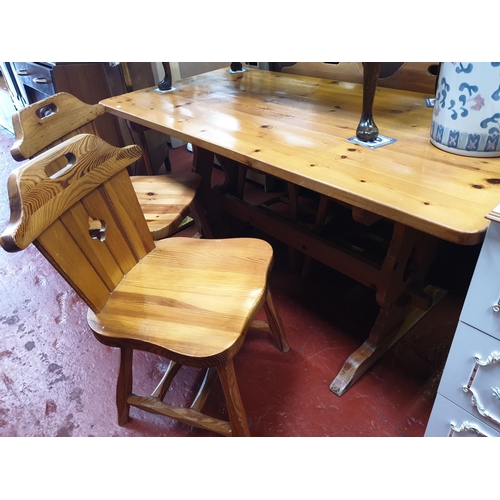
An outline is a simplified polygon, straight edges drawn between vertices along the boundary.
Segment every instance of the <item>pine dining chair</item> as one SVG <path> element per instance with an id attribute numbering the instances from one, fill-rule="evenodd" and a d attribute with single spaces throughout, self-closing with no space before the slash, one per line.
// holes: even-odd
<path id="1" fill-rule="evenodd" d="M 116 395 L 119 425 L 128 422 L 130 406 L 175 419 L 185 424 L 228 436 L 248 436 L 250 431 L 237 383 L 233 361 L 242 346 L 249 327 L 265 328 L 274 335 L 281 351 L 287 352 L 288 345 L 281 319 L 274 305 L 268 282 L 273 259 L 272 246 L 258 238 L 204 239 L 177 236 L 154 242 L 126 169 L 142 155 L 138 145 L 117 148 L 91 134 L 81 134 L 67 140 L 20 166 L 9 175 L 8 186 L 11 214 L 9 225 L 0 237 L 0 245 L 8 252 L 23 250 L 32 242 L 89 307 L 87 321 L 95 337 L 104 345 L 119 348 L 121 353 Z M 134 350 L 148 351 L 168 358 L 170 363 L 163 377 L 150 397 L 133 394 L 132 359 Z M 173 379 L 182 365 L 208 370 L 198 394 L 189 408 L 180 408 L 163 401 Z M 202 409 L 212 380 L 219 374 L 229 416 L 229 421 L 203 414 Z M 266 313 L 268 323 L 253 320 L 262 306 Z"/>

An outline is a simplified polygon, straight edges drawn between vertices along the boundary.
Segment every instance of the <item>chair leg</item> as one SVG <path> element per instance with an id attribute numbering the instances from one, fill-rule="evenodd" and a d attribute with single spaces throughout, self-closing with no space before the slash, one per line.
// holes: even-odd
<path id="1" fill-rule="evenodd" d="M 290 219 L 293 224 L 297 224 L 298 212 L 298 186 L 292 183 L 288 182 L 287 184 L 289 204 L 289 215 Z M 288 248 L 289 258 L 289 266 L 290 270 L 295 271 L 298 265 L 299 252 L 293 247 L 289 246 Z"/>
<path id="2" fill-rule="evenodd" d="M 195 200 L 193 212 L 195 216 L 196 221 L 198 225 L 198 231 L 201 232 L 204 238 L 211 239 L 213 238 L 212 230 L 208 219 L 204 209 L 197 200 Z"/>
<path id="3" fill-rule="evenodd" d="M 267 291 L 266 301 L 264 305 L 265 312 L 267 317 L 268 324 L 271 331 L 277 338 L 282 352 L 288 352 L 289 346 L 281 318 L 274 304 L 271 293 L 269 287 Z"/>
<path id="4" fill-rule="evenodd" d="M 224 364 L 216 368 L 219 376 L 224 393 L 230 420 L 232 432 L 232 436 L 239 437 L 250 436 L 250 432 L 245 412 L 237 383 L 233 360 L 231 359 Z"/>
<path id="5" fill-rule="evenodd" d="M 151 395 L 153 397 L 157 398 L 162 401 L 165 398 L 166 394 L 179 370 L 181 369 L 182 365 L 171 360 L 167 369 L 161 380 Z"/>
<path id="6" fill-rule="evenodd" d="M 118 413 L 118 425 L 125 425 L 129 420 L 129 415 L 130 405 L 128 402 L 128 398 L 132 391 L 132 368 L 133 348 L 120 348 L 120 363 L 116 394 L 116 401 Z"/>
<path id="7" fill-rule="evenodd" d="M 132 131 L 136 133 L 138 137 L 139 145 L 141 147 L 143 154 L 143 160 L 145 165 L 146 171 L 146 175 L 150 176 L 154 175 L 151 160 L 147 142 L 145 136 L 145 132 L 148 128 L 133 122 L 126 120 L 126 123 L 130 131 Z"/>

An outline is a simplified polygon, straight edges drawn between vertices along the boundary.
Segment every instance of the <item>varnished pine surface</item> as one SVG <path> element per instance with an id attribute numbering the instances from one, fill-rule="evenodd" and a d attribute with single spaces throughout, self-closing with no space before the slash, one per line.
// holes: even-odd
<path id="1" fill-rule="evenodd" d="M 354 136 L 362 106 L 362 86 L 311 77 L 289 75 L 252 69 L 242 74 L 231 75 L 222 69 L 176 82 L 177 91 L 162 94 L 146 89 L 101 101 L 107 111 L 187 141 L 270 174 L 455 243 L 472 244 L 480 242 L 488 223 L 484 216 L 500 201 L 500 158 L 471 158 L 443 152 L 429 142 L 432 108 L 425 107 L 424 94 L 385 88 L 377 88 L 374 106 L 374 118 L 381 134 L 396 138 L 396 143 L 373 150 L 352 144 L 346 140 Z"/>
<path id="2" fill-rule="evenodd" d="M 110 343 L 119 344 L 131 340 L 152 344 L 169 351 L 173 359 L 187 365 L 204 366 L 203 360 L 222 361 L 236 353 L 244 340 L 244 334 L 256 314 L 264 304 L 267 278 L 272 262 L 272 247 L 263 240 L 242 238 L 221 240 L 189 238 L 169 238 L 156 242 L 156 248 L 125 276 L 100 313 L 88 312 L 89 325 L 103 339 L 108 337 Z"/>

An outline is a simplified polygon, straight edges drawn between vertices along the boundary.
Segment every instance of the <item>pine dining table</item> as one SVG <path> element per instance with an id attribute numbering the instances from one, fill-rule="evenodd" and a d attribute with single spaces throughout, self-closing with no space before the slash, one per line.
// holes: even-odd
<path id="1" fill-rule="evenodd" d="M 171 90 L 163 92 L 154 87 L 104 99 L 101 103 L 108 113 L 193 144 L 193 169 L 203 177 L 200 199 L 216 238 L 224 236 L 225 218 L 231 215 L 282 241 L 294 249 L 335 269 L 373 290 L 379 309 L 377 317 L 363 344 L 346 359 L 340 371 L 332 374 L 331 391 L 339 397 L 444 295 L 445 291 L 426 283 L 426 278 L 440 239 L 460 245 L 475 245 L 482 242 L 488 225 L 485 215 L 500 203 L 500 159 L 462 156 L 443 151 L 432 145 L 429 140 L 433 109 L 426 99 L 434 97 L 420 93 L 377 87 L 373 106 L 373 116 L 381 135 L 390 139 L 386 145 L 354 141 L 362 107 L 363 85 L 318 78 L 286 74 L 252 68 L 236 74 L 224 68 L 175 82 Z M 375 259 L 356 248 L 325 237 L 318 228 L 306 227 L 266 206 L 252 204 L 245 200 L 242 184 L 247 168 L 283 181 L 288 185 L 309 190 L 324 200 L 349 209 L 354 226 L 369 231 L 382 223 L 391 228 L 383 255 Z M 226 176 L 223 185 L 211 186 L 211 176 L 215 157 L 219 158 Z"/>

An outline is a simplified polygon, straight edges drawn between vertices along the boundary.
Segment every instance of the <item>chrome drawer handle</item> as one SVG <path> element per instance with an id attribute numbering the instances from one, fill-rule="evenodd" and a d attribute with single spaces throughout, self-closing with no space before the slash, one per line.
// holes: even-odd
<path id="1" fill-rule="evenodd" d="M 29 75 L 29 72 L 26 70 L 17 70 L 16 73 L 18 76 L 25 76 Z"/>
<path id="2" fill-rule="evenodd" d="M 500 303 L 497 302 L 497 303 L 492 306 L 493 312 L 497 313 L 500 312 Z"/>
<path id="3" fill-rule="evenodd" d="M 42 84 L 47 84 L 51 82 L 49 79 L 45 78 L 41 78 L 35 77 L 37 78 L 33 78 L 33 82 L 35 83 Z"/>

